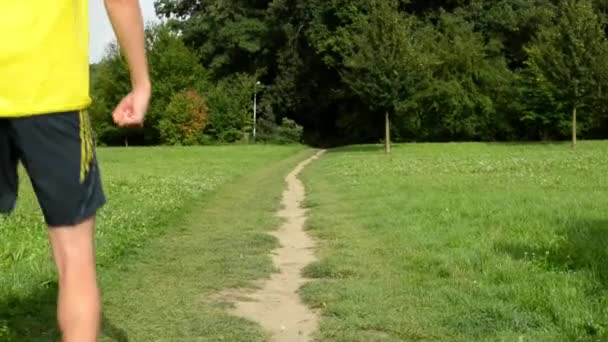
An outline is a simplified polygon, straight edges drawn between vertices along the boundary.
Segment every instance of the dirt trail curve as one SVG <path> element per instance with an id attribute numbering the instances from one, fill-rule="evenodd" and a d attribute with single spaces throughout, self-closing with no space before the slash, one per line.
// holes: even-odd
<path id="1" fill-rule="evenodd" d="M 298 176 L 303 169 L 310 163 L 321 156 L 326 151 L 322 150 L 312 157 L 299 164 L 286 178 L 287 186 L 282 199 L 283 208 L 276 214 L 285 220 L 281 228 L 272 234 L 279 240 L 280 247 L 273 251 L 273 262 L 280 272 L 272 274 L 271 278 L 263 283 L 261 288 L 254 293 L 246 295 L 246 299 L 235 303 L 235 309 L 231 312 L 236 315 L 257 322 L 270 333 L 272 341 L 285 342 L 300 342 L 309 341 L 317 328 L 318 322 L 317 314 L 302 303 L 298 293 L 299 288 L 308 281 L 302 275 L 303 268 L 316 260 L 313 249 L 315 244 L 304 229 L 306 218 L 306 210 L 301 206 L 305 196 L 305 189 Z"/>

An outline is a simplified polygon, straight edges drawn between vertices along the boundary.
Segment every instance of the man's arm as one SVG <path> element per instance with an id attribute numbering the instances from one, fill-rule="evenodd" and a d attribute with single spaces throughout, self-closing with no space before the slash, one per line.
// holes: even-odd
<path id="1" fill-rule="evenodd" d="M 117 124 L 121 126 L 139 126 L 143 124 L 143 120 L 148 107 L 151 89 L 148 67 L 145 53 L 144 32 L 144 25 L 138 0 L 105 0 L 105 5 L 120 46 L 125 54 L 130 71 L 132 87 L 132 92 L 123 99 L 117 107 L 113 114 L 114 119 Z"/>

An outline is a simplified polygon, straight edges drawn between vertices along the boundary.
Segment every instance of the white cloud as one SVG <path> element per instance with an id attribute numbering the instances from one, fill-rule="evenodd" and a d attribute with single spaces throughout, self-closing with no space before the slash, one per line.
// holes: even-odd
<path id="1" fill-rule="evenodd" d="M 105 10 L 103 0 L 89 0 L 90 32 L 90 56 L 89 58 L 90 62 L 97 62 L 103 57 L 106 46 L 115 39 L 115 36 Z M 154 8 L 154 0 L 139 0 L 145 22 L 156 21 L 156 16 Z"/>

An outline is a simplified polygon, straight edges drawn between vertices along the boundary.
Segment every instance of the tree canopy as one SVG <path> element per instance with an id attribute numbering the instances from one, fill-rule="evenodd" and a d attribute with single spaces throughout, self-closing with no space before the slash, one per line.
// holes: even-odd
<path id="1" fill-rule="evenodd" d="M 125 140 L 145 144 L 174 143 L 180 139 L 165 140 L 168 133 L 181 131 L 169 127 L 172 122 L 196 124 L 197 142 L 234 142 L 251 133 L 254 91 L 258 95 L 260 124 L 279 133 L 282 122 L 289 122 L 297 133 L 303 129 L 305 142 L 318 145 L 377 142 L 385 138 L 385 114 L 390 114 L 391 132 L 396 141 L 513 140 L 565 139 L 573 132 L 584 138 L 605 137 L 608 132 L 603 94 L 607 85 L 606 1 L 602 0 L 369 0 L 156 0 L 156 9 L 164 24 L 148 29 L 147 38 L 154 89 L 153 101 L 146 127 L 139 131 L 124 131 L 111 126 L 110 109 L 129 88 L 125 63 L 115 45 L 110 46 L 105 59 L 91 67 L 94 104 L 91 110 L 100 141 L 107 144 L 122 144 Z M 166 117 L 180 108 L 204 108 L 204 126 L 200 120 L 171 119 Z M 572 116 L 575 107 L 578 111 L 579 123 L 575 128 Z M 198 103 L 184 103 L 195 98 Z"/>

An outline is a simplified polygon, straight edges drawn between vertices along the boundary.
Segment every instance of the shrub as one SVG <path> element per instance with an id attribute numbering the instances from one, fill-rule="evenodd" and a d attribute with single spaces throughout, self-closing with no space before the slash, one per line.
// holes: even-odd
<path id="1" fill-rule="evenodd" d="M 162 117 L 159 123 L 159 130 L 162 143 L 173 145 L 194 145 L 200 142 L 203 130 L 205 127 L 208 110 L 205 102 L 201 96 L 194 90 L 186 90 L 177 93 L 173 96 Z"/>

